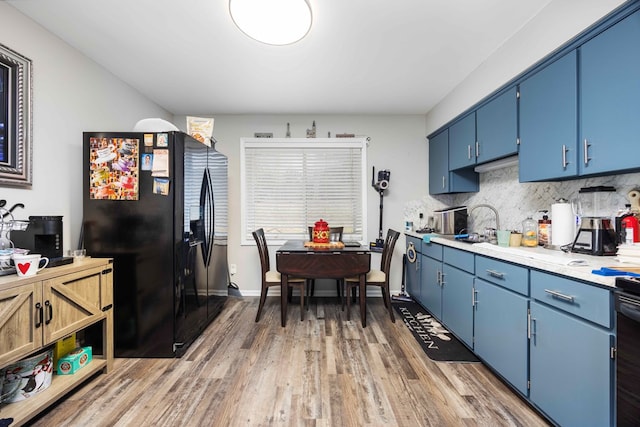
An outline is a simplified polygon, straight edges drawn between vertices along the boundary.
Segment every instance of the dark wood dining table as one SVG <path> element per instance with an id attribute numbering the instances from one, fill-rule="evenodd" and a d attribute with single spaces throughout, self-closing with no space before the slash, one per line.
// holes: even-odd
<path id="1" fill-rule="evenodd" d="M 362 326 L 366 328 L 366 275 L 370 269 L 370 249 L 366 246 L 335 248 L 319 248 L 305 247 L 305 240 L 289 240 L 277 250 L 276 255 L 277 270 L 281 273 L 281 325 L 286 327 L 288 276 L 310 279 L 340 279 L 357 276 L 359 277 L 360 312 Z"/>

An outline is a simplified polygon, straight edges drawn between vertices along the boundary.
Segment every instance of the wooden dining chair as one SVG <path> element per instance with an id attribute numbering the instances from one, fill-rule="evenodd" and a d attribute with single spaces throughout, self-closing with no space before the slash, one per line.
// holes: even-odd
<path id="1" fill-rule="evenodd" d="M 281 275 L 278 271 L 270 269 L 270 262 L 267 243 L 263 229 L 261 228 L 252 233 L 257 245 L 260 258 L 261 268 L 261 289 L 260 300 L 255 322 L 259 321 L 269 288 L 273 286 L 281 286 Z M 301 320 L 304 320 L 304 309 L 305 279 L 288 277 L 288 296 L 291 297 L 293 287 L 299 288 L 300 294 L 300 300 Z"/>
<path id="2" fill-rule="evenodd" d="M 342 241 L 344 227 L 329 227 L 329 238 L 331 242 Z M 307 309 L 309 299 L 314 296 L 315 286 L 315 279 L 309 279 L 307 289 Z M 343 279 L 336 279 L 336 286 L 338 297 L 342 298 Z M 313 241 L 313 231 L 314 227 L 310 226 L 308 227 L 309 237 L 309 241 Z"/>
<path id="3" fill-rule="evenodd" d="M 370 270 L 366 276 L 366 285 L 377 286 L 381 288 L 384 303 L 389 312 L 392 322 L 395 322 L 395 319 L 390 298 L 389 282 L 391 261 L 395 245 L 400 234 L 399 232 L 389 229 L 385 240 L 381 260 L 380 270 Z M 349 320 L 350 318 L 350 307 L 351 299 L 349 290 L 354 289 L 359 287 L 359 277 L 350 277 L 345 280 L 345 289 L 343 303 L 344 310 L 344 299 L 347 303 L 347 314 Z"/>

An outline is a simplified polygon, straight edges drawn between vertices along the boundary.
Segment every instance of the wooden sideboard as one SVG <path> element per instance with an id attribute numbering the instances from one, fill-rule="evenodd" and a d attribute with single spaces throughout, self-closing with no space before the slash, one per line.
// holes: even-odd
<path id="1" fill-rule="evenodd" d="M 89 327 L 100 331 L 91 362 L 73 375 L 59 376 L 54 374 L 51 386 L 32 397 L 16 403 L 0 404 L 0 418 L 14 418 L 14 425 L 22 425 L 77 386 L 99 371 L 108 372 L 113 364 L 113 268 L 111 259 L 99 258 L 86 258 L 70 264 L 41 270 L 37 275 L 31 277 L 5 276 L 0 277 L 0 369 L 51 346 L 57 341 L 74 333 L 80 333 Z"/>

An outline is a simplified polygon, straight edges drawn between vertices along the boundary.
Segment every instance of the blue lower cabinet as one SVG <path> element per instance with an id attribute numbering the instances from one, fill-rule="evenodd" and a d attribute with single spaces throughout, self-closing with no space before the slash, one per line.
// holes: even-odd
<path id="1" fill-rule="evenodd" d="M 611 351 L 615 337 L 607 330 L 532 300 L 531 307 L 530 376 L 530 400 L 557 423 L 562 426 L 597 427 L 613 425 L 613 395 L 612 390 L 614 367 Z"/>
<path id="2" fill-rule="evenodd" d="M 421 257 L 421 288 L 419 300 L 420 304 L 425 308 L 433 315 L 440 320 L 442 319 L 442 288 L 441 284 L 442 266 L 442 261 L 423 255 Z"/>
<path id="3" fill-rule="evenodd" d="M 528 375 L 527 362 L 528 347 L 527 330 L 528 298 L 519 294 L 480 279 L 475 279 L 475 287 L 474 352 L 484 361 L 491 366 L 506 380 L 521 393 L 526 396 Z"/>
<path id="4" fill-rule="evenodd" d="M 444 325 L 469 347 L 473 347 L 473 306 L 472 308 L 474 275 L 469 273 L 445 264 L 443 267 L 442 304 L 442 321 Z"/>
<path id="5" fill-rule="evenodd" d="M 421 257 L 419 253 L 415 252 L 415 248 L 407 252 L 407 258 L 405 274 L 405 281 L 406 291 L 414 300 L 419 301 L 421 297 L 420 288 L 420 273 Z M 408 256 L 411 252 L 412 256 Z"/>

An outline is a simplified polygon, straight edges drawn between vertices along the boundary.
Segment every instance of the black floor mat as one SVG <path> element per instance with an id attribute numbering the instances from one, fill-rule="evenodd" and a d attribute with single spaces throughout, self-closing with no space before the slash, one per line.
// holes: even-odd
<path id="1" fill-rule="evenodd" d="M 429 358 L 435 361 L 460 362 L 479 362 L 478 358 L 437 320 L 430 313 L 415 302 L 404 302 L 394 301 L 392 305 L 402 318 L 405 324 L 419 343 Z"/>

